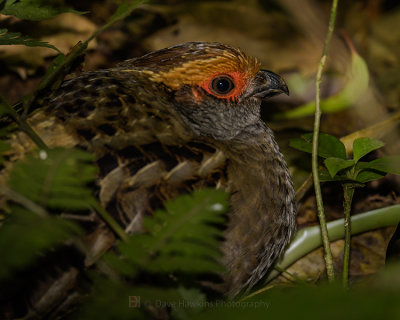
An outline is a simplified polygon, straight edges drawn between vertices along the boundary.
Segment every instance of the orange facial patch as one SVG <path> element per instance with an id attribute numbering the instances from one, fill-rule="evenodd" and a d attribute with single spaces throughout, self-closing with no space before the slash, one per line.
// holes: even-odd
<path id="1" fill-rule="evenodd" d="M 210 80 L 214 76 L 218 74 L 226 74 L 231 76 L 237 83 L 238 88 L 244 87 L 243 86 L 242 80 L 252 78 L 259 70 L 259 62 L 254 58 L 248 56 L 239 51 L 236 56 L 229 52 L 219 55 L 202 59 L 199 57 L 196 59 L 182 63 L 166 71 L 157 72 L 148 70 L 144 71 L 153 81 L 162 82 L 173 89 L 179 89 L 182 85 L 200 86 Z"/>
<path id="2" fill-rule="evenodd" d="M 242 71 L 232 71 L 234 72 L 221 73 L 217 73 L 213 75 L 208 79 L 199 85 L 205 90 L 205 91 L 212 95 L 222 99 L 226 99 L 231 101 L 235 101 L 243 93 L 247 86 L 249 81 L 248 74 Z M 219 94 L 213 90 L 212 85 L 213 80 L 224 76 L 228 76 L 232 81 L 234 86 L 232 90 L 227 94 Z"/>
<path id="3" fill-rule="evenodd" d="M 166 58 L 158 57 L 159 64 L 155 63 L 151 64 L 151 67 L 146 66 L 142 67 L 125 69 L 121 71 L 130 72 L 139 72 L 146 76 L 152 81 L 162 83 L 172 90 L 178 90 L 184 86 L 191 87 L 196 100 L 201 99 L 199 88 L 218 98 L 233 101 L 237 99 L 245 90 L 249 82 L 257 73 L 260 67 L 260 63 L 254 58 L 245 54 L 241 50 L 228 47 L 224 50 L 222 45 L 217 46 L 210 44 L 210 47 L 204 46 L 197 51 L 195 50 L 191 51 L 188 45 L 188 52 L 181 52 L 177 49 L 176 55 L 174 56 L 174 48 L 171 48 L 172 51 L 160 51 L 160 54 L 165 54 Z M 216 90 L 213 86 L 213 79 L 225 76 L 229 78 L 229 84 L 233 84 L 232 90 Z M 217 82 L 217 88 L 223 88 L 227 84 Z"/>

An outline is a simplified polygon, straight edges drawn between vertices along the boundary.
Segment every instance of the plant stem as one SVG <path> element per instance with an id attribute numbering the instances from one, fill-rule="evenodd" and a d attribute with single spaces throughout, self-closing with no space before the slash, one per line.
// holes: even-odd
<path id="1" fill-rule="evenodd" d="M 352 222 L 351 234 L 353 235 L 384 227 L 394 226 L 400 223 L 400 205 L 394 205 L 384 208 L 377 209 L 352 216 L 351 222 Z M 307 254 L 321 246 L 321 230 L 319 226 L 311 226 L 300 230 L 292 240 L 289 246 L 286 250 L 283 257 L 279 262 L 278 267 L 282 269 L 285 269 Z M 333 241 L 344 238 L 344 219 L 339 219 L 329 222 L 327 225 L 330 239 Z M 279 274 L 279 271 L 273 270 L 268 277 L 267 281 L 271 280 Z"/>
<path id="2" fill-rule="evenodd" d="M 318 154 L 318 143 L 321 113 L 320 102 L 320 86 L 322 77 L 322 73 L 325 65 L 330 41 L 332 37 L 336 15 L 338 0 L 333 0 L 332 3 L 330 18 L 327 36 L 326 36 L 321 59 L 320 60 L 317 72 L 316 81 L 316 105 L 314 126 L 313 139 L 312 162 L 312 171 L 317 204 L 319 221 L 320 223 L 322 239 L 324 245 L 326 269 L 329 282 L 333 282 L 335 277 L 334 272 L 332 254 L 330 246 L 324 210 L 321 190 L 319 177 Z"/>
<path id="3" fill-rule="evenodd" d="M 30 127 L 28 123 L 24 120 L 20 116 L 7 101 L 4 97 L 0 95 L 0 106 L 2 106 L 6 114 L 10 115 L 19 126 L 21 130 L 25 132 L 34 142 L 39 148 L 44 149 L 48 149 L 47 145 L 44 142 L 34 130 Z"/>
<path id="4" fill-rule="evenodd" d="M 343 184 L 344 196 L 344 223 L 345 241 L 344 250 L 343 263 L 342 282 L 344 287 L 347 288 L 348 286 L 348 275 L 349 269 L 351 238 L 351 215 L 350 215 L 353 196 L 354 194 L 355 188 L 354 184 L 350 183 Z"/>
<path id="5" fill-rule="evenodd" d="M 4 185 L 0 185 L 0 194 L 5 196 L 15 202 L 21 205 L 33 213 L 37 215 L 42 218 L 44 218 L 48 216 L 48 214 L 45 209 L 29 199 L 23 195 L 16 192 L 11 189 L 10 189 Z"/>
<path id="6" fill-rule="evenodd" d="M 93 201 L 92 206 L 102 218 L 115 233 L 118 237 L 124 241 L 127 241 L 129 237 L 121 227 L 114 219 L 97 201 Z"/>

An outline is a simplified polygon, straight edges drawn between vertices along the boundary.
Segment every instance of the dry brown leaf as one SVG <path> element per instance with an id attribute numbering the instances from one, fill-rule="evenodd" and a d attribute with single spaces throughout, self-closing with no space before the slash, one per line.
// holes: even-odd
<path id="1" fill-rule="evenodd" d="M 351 247 L 351 261 L 349 273 L 350 279 L 356 279 L 360 277 L 373 274 L 380 270 L 385 265 L 386 249 L 395 229 L 394 227 L 391 227 L 365 233 L 352 238 Z M 325 262 L 323 256 L 323 248 L 318 248 L 301 259 L 288 268 L 287 272 L 305 281 L 314 283 L 326 278 Z M 343 259 L 344 240 L 339 240 L 331 243 L 332 254 L 334 262 L 334 266 L 337 278 L 339 279 L 342 267 Z M 291 278 L 284 274 L 275 279 L 274 283 L 293 281 Z"/>

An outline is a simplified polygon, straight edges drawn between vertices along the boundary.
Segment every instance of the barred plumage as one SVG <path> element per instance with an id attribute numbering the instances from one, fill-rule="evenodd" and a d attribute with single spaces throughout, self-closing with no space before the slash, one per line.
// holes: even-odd
<path id="1" fill-rule="evenodd" d="M 193 42 L 157 51 L 142 57 L 129 60 L 111 69 L 85 73 L 74 79 L 65 82 L 29 117 L 29 122 L 49 146 L 79 146 L 96 154 L 96 161 L 100 171 L 98 181 L 98 196 L 101 203 L 109 212 L 115 215 L 128 232 L 141 230 L 141 217 L 154 211 L 166 201 L 182 193 L 205 187 L 213 187 L 226 190 L 231 193 L 229 220 L 222 247 L 224 254 L 223 262 L 228 269 L 223 290 L 230 296 L 252 286 L 263 277 L 287 244 L 295 228 L 295 199 L 289 172 L 271 131 L 261 120 L 259 114 L 261 100 L 288 90 L 282 79 L 272 72 L 260 70 L 257 61 L 238 50 L 221 44 Z M 12 138 L 15 153 L 23 153 L 34 147 L 22 132 Z M 211 84 L 217 76 L 224 81 L 218 84 L 222 91 L 217 93 Z M 232 91 L 224 92 L 226 81 L 231 81 Z"/>

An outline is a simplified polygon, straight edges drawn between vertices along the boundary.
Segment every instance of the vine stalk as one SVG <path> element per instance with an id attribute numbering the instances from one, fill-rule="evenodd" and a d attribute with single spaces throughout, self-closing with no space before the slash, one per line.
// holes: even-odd
<path id="1" fill-rule="evenodd" d="M 324 210 L 321 190 L 319 176 L 318 153 L 318 143 L 321 113 L 320 102 L 320 88 L 323 70 L 325 65 L 329 46 L 333 33 L 336 16 L 338 0 L 333 0 L 331 10 L 328 31 L 324 44 L 322 55 L 318 67 L 316 79 L 316 105 L 313 136 L 312 161 L 312 167 L 313 179 L 316 197 L 318 212 L 318 217 L 320 222 L 321 232 L 325 255 L 324 255 L 327 273 L 329 282 L 333 282 L 335 278 L 332 255 Z"/>

